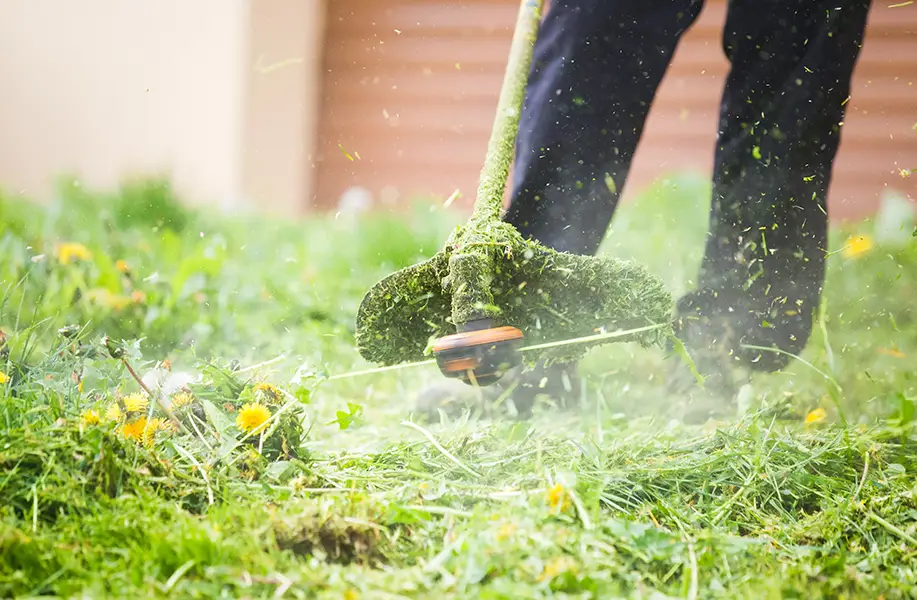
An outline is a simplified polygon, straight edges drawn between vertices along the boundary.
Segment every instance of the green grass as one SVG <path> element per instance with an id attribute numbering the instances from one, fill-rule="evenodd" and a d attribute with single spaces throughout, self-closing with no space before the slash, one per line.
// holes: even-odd
<path id="1" fill-rule="evenodd" d="M 579 405 L 565 410 L 540 405 L 532 421 L 461 419 L 431 424 L 413 419 L 413 393 L 441 379 L 434 366 L 332 381 L 320 377 L 365 368 L 353 347 L 353 319 L 363 292 L 389 272 L 432 255 L 463 216 L 420 201 L 404 215 L 314 217 L 296 224 L 253 217 L 228 218 L 182 208 L 165 184 L 151 182 L 105 195 L 65 186 L 58 202 L 45 207 L 0 198 L 0 328 L 6 336 L 0 360 L 0 488 L 0 597 L 69 597 L 590 598 L 905 598 L 917 595 L 917 510 L 914 358 L 917 354 L 917 241 L 883 238 L 868 221 L 832 233 L 824 317 L 805 353 L 784 372 L 756 378 L 744 412 L 728 419 L 692 423 L 700 400 L 666 396 L 661 383 L 671 359 L 653 351 L 615 343 L 590 352 L 583 364 L 585 391 Z M 695 177 L 660 182 L 619 213 L 602 251 L 643 261 L 676 294 L 687 289 L 700 257 L 706 225 L 707 186 Z M 147 445 L 125 437 L 121 424 L 103 419 L 112 401 L 142 390 L 130 370 L 147 377 L 168 359 L 173 374 L 191 373 L 194 402 L 173 411 L 181 429 L 158 431 Z M 260 401 L 272 414 L 266 433 L 247 435 L 235 421 L 244 404 Z M 876 247 L 855 259 L 838 252 L 850 234 L 874 234 Z M 83 244 L 92 258 L 62 265 L 54 248 L 62 242 Z M 805 425 L 805 416 L 823 408 L 825 420 Z M 90 408 L 103 417 L 97 425 L 80 419 Z M 145 416 L 166 417 L 154 401 Z"/>

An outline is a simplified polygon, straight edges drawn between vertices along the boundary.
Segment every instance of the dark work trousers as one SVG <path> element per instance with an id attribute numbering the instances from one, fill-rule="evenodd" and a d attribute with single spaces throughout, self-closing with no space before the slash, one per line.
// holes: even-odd
<path id="1" fill-rule="evenodd" d="M 708 238 L 696 289 L 677 301 L 675 323 L 695 322 L 704 344 L 721 344 L 752 369 L 774 371 L 787 365 L 785 354 L 747 350 L 746 345 L 766 346 L 797 354 L 806 346 L 817 311 L 824 279 L 827 229 L 826 192 L 830 182 L 853 71 L 860 51 L 871 0 L 730 0 L 723 35 L 723 49 L 731 65 L 721 101 Z M 680 39 L 699 14 L 703 0 L 554 0 L 545 17 L 537 42 L 518 135 L 510 204 L 503 218 L 525 235 L 559 251 L 594 255 L 612 217 L 656 91 Z"/>

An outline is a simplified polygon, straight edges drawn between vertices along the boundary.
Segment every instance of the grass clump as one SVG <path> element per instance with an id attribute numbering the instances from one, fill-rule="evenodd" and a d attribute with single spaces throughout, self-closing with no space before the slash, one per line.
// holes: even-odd
<path id="1" fill-rule="evenodd" d="M 460 228 L 447 243 L 446 250 L 420 264 L 398 271 L 375 285 L 361 304 L 357 319 L 357 348 L 366 360 L 387 365 L 424 359 L 430 339 L 456 332 L 454 324 L 485 317 L 523 330 L 530 344 L 594 335 L 598 328 L 627 330 L 650 325 L 667 325 L 672 316 L 671 297 L 658 279 L 636 263 L 607 257 L 589 257 L 557 252 L 523 238 L 509 223 L 488 224 L 483 235 L 476 230 L 469 234 Z M 570 361 L 580 357 L 590 346 L 580 344 L 528 353 L 526 358 Z M 671 328 L 663 327 L 619 338 L 615 341 L 639 341 L 647 346 L 661 345 Z"/>
<path id="2" fill-rule="evenodd" d="M 298 224 L 197 214 L 116 220 L 111 197 L 68 189 L 48 208 L 2 201 L 0 237 L 0 596 L 365 598 L 392 597 L 533 598 L 550 596 L 656 598 L 910 598 L 917 594 L 917 489 L 914 485 L 917 389 L 909 361 L 917 351 L 917 322 L 911 300 L 917 291 L 917 246 L 909 236 L 886 237 L 868 221 L 832 231 L 824 313 L 806 353 L 779 374 L 756 376 L 740 407 L 730 411 L 699 394 L 670 397 L 660 384 L 668 358 L 637 343 L 595 347 L 581 361 L 584 394 L 577 405 L 562 410 L 543 400 L 529 422 L 489 421 L 472 415 L 421 425 L 412 420 L 412 392 L 441 378 L 434 366 L 329 381 L 326 376 L 366 368 L 352 323 L 365 290 L 385 275 L 431 259 L 463 217 L 420 204 L 404 217 L 315 217 Z M 689 177 L 660 183 L 622 211 L 602 250 L 603 263 L 620 269 L 632 259 L 673 295 L 686 289 L 702 252 L 708 192 Z M 691 424 L 687 418 L 705 407 L 727 416 Z M 545 320 L 559 303 L 554 295 L 531 310 Z M 514 254 L 521 273 L 538 260 Z M 522 297 L 508 286 L 496 299 Z M 393 337 L 405 324 L 390 322 Z"/>

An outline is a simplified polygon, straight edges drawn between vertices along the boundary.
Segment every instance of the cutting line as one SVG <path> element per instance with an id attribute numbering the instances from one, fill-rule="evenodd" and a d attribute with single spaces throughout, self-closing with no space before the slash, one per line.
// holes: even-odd
<path id="1" fill-rule="evenodd" d="M 520 352 L 539 350 L 617 338 L 662 328 L 666 324 L 659 324 L 626 330 L 620 330 L 564 340 L 533 345 L 520 348 Z M 327 380 L 337 380 L 390 371 L 437 364 L 435 358 L 411 363 L 406 363 L 339 374 L 329 376 Z"/>

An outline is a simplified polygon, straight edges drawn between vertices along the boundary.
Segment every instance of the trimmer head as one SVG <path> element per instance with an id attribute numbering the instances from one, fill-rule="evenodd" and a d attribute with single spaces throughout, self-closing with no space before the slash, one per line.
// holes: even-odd
<path id="1" fill-rule="evenodd" d="M 439 338 L 433 344 L 432 350 L 442 374 L 448 378 L 456 378 L 470 385 L 487 386 L 497 382 L 507 371 L 521 364 L 522 358 L 520 351 L 524 335 L 521 330 L 511 326 L 492 327 L 491 319 L 482 319 L 466 324 L 463 332 Z"/>

